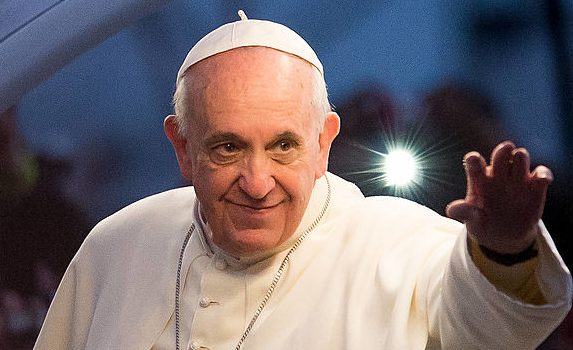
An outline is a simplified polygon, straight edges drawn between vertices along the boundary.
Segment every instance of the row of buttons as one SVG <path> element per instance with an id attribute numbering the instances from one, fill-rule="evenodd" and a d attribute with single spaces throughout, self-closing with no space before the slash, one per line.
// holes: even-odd
<path id="1" fill-rule="evenodd" d="M 217 256 L 214 260 L 214 265 L 216 269 L 220 270 L 224 270 L 226 269 L 228 265 L 226 261 L 222 258 Z M 208 297 L 204 296 L 199 301 L 199 306 L 202 308 L 206 308 L 213 304 L 217 304 Z M 208 349 L 207 347 L 201 346 L 200 342 L 196 340 L 192 340 L 189 345 L 189 349 L 191 350 Z"/>

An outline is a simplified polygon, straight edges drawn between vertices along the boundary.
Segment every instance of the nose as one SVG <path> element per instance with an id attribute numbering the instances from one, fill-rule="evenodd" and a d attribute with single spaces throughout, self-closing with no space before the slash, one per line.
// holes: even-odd
<path id="1" fill-rule="evenodd" d="M 262 199 L 273 190 L 276 184 L 273 172 L 273 165 L 271 164 L 272 160 L 263 155 L 253 155 L 246 159 L 246 165 L 243 169 L 238 183 L 240 188 L 250 197 L 254 199 Z"/>

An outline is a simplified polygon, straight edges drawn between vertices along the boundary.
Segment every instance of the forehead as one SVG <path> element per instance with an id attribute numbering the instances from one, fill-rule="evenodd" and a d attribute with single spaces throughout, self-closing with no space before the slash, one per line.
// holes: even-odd
<path id="1" fill-rule="evenodd" d="M 307 118 L 318 118 L 316 105 L 317 71 L 311 64 L 293 55 L 269 48 L 257 47 L 247 47 L 235 49 L 215 55 L 198 63 L 189 70 L 186 79 L 186 95 L 190 102 L 190 114 L 194 120 L 200 116 L 210 119 L 220 114 L 224 114 L 228 117 L 241 115 L 251 117 L 264 114 L 270 117 L 277 113 L 284 115 L 303 115 Z"/>

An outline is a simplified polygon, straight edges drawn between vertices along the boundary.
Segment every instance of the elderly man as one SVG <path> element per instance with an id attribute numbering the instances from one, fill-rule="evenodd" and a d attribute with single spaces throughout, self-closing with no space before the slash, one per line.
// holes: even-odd
<path id="1" fill-rule="evenodd" d="M 214 30 L 192 48 L 178 73 L 174 115 L 165 118 L 165 131 L 174 148 L 183 175 L 194 185 L 145 198 L 104 220 L 94 228 L 72 262 L 60 286 L 36 345 L 37 349 L 333 349 L 534 348 L 556 327 L 571 307 L 571 279 L 540 219 L 551 174 L 544 166 L 530 173 L 528 152 L 505 141 L 494 150 L 489 166 L 478 153 L 470 153 L 465 160 L 469 188 L 465 199 L 451 203 L 448 214 L 466 225 L 444 218 L 426 208 L 400 198 L 367 198 L 353 185 L 327 172 L 329 148 L 339 129 L 339 117 L 329 108 L 321 63 L 305 41 L 289 29 L 273 22 L 243 19 Z"/>

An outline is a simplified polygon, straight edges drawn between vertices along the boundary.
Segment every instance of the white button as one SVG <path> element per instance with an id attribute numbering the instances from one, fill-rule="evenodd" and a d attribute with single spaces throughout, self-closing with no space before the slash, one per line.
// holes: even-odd
<path id="1" fill-rule="evenodd" d="M 227 267 L 227 263 L 224 259 L 220 258 L 217 258 L 215 261 L 215 267 L 219 270 L 223 270 Z"/>
<path id="2" fill-rule="evenodd" d="M 199 305 L 203 308 L 204 308 L 208 307 L 211 303 L 211 302 L 210 298 L 206 297 L 204 297 L 200 299 Z"/>
<path id="3" fill-rule="evenodd" d="M 198 341 L 194 340 L 192 340 L 189 346 L 189 349 L 192 350 L 198 350 L 202 347 L 201 346 Z"/>

